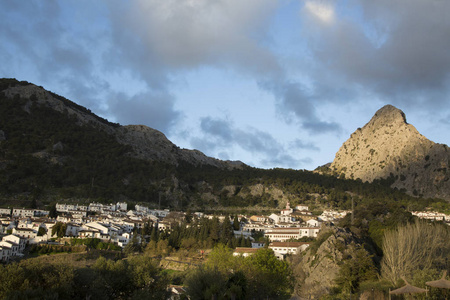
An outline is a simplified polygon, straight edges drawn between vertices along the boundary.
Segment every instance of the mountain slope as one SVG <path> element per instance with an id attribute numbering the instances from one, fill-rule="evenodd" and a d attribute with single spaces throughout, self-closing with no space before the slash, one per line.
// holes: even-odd
<path id="1" fill-rule="evenodd" d="M 403 112 L 391 105 L 386 105 L 375 113 L 371 120 L 362 128 L 358 128 L 342 146 L 336 154 L 335 158 L 329 168 L 336 174 L 343 174 L 348 178 L 360 179 L 364 181 L 371 182 L 375 179 L 394 176 L 396 179 L 392 186 L 400 189 L 404 189 L 409 193 L 415 195 L 422 195 L 426 197 L 434 197 L 450 199 L 450 179 L 448 170 L 450 159 L 450 152 L 447 146 L 442 144 L 436 144 L 420 134 L 413 125 L 407 123 Z"/>
<path id="2" fill-rule="evenodd" d="M 19 82 L 15 80 L 7 79 L 2 79 L 0 83 L 0 92 L 2 92 L 5 98 L 12 99 L 17 95 L 24 101 L 23 110 L 30 113 L 30 109 L 33 105 L 42 106 L 67 115 L 76 119 L 77 125 L 88 125 L 101 130 L 110 135 L 114 136 L 118 142 L 124 145 L 130 146 L 132 150 L 127 154 L 133 157 L 149 160 L 154 160 L 177 165 L 181 162 L 186 162 L 195 165 L 208 165 L 220 168 L 234 168 L 244 166 L 241 162 L 222 161 L 214 158 L 208 157 L 199 151 L 193 150 L 181 149 L 168 140 L 163 133 L 143 125 L 137 125 L 121 126 L 117 124 L 111 123 L 95 115 L 91 111 L 64 98 L 47 91 L 41 87 L 25 82 Z"/>

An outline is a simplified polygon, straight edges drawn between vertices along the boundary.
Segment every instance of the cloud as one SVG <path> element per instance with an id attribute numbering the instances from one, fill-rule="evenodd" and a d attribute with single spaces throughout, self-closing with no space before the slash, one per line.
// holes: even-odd
<path id="1" fill-rule="evenodd" d="M 118 94 L 114 95 L 114 99 L 111 98 L 109 103 L 108 112 L 114 116 L 124 124 L 151 124 L 151 127 L 159 130 L 171 128 L 177 121 L 182 116 L 181 112 L 174 110 L 173 106 L 174 99 L 169 97 L 165 94 L 160 95 L 149 93 L 138 94 L 129 99 L 122 94 Z"/>
<path id="2" fill-rule="evenodd" d="M 310 142 L 305 143 L 305 142 L 299 139 L 297 139 L 291 143 L 291 146 L 298 149 L 303 149 L 315 151 L 321 151 L 319 150 L 321 149 L 312 143 L 308 143 Z"/>
<path id="3" fill-rule="evenodd" d="M 223 119 L 214 119 L 210 117 L 204 117 L 201 121 L 201 126 L 203 137 L 196 137 L 192 138 L 191 143 L 197 148 L 207 153 L 217 152 L 219 157 L 223 159 L 229 159 L 234 148 L 240 148 L 251 154 L 255 163 L 267 167 L 275 165 L 288 167 L 299 166 L 311 162 L 311 159 L 307 157 L 301 158 L 292 155 L 291 153 L 300 148 L 317 150 L 312 144 L 304 144 L 299 141 L 292 143 L 287 147 L 280 143 L 271 135 L 266 132 L 253 128 L 248 128 L 245 130 L 235 127 L 231 121 Z"/>
<path id="4" fill-rule="evenodd" d="M 307 10 L 313 15 L 321 21 L 327 23 L 332 22 L 334 18 L 334 9 L 330 3 L 327 3 L 315 1 L 306 1 L 305 4 L 305 9 Z"/>
<path id="5" fill-rule="evenodd" d="M 316 11 L 310 5 L 319 5 L 320 1 L 308 1 L 304 6 L 301 13 L 304 28 L 303 35 L 308 41 L 310 53 L 317 64 L 310 74 L 313 82 L 325 77 L 341 78 L 336 82 L 325 79 L 325 85 L 332 89 L 343 83 L 351 90 L 364 89 L 367 94 L 398 104 L 431 104 L 427 109 L 434 109 L 448 97 L 449 93 L 450 56 L 447 51 L 450 47 L 450 21 L 445 12 L 450 10 L 450 2 L 437 0 L 426 1 L 418 0 L 407 1 L 401 0 L 370 1 L 355 0 L 348 2 L 334 2 L 333 22 L 318 24 Z M 346 101 L 358 101 L 359 94 L 355 93 L 353 97 Z"/>
<path id="6" fill-rule="evenodd" d="M 290 123 L 294 122 L 300 125 L 304 129 L 315 134 L 332 132 L 337 133 L 341 132 L 340 124 L 321 121 L 317 113 L 316 102 L 320 101 L 314 91 L 311 90 L 306 86 L 296 82 L 284 81 L 278 79 L 268 82 L 260 82 L 261 87 L 270 91 L 274 94 L 278 101 L 278 109 L 283 119 Z"/>

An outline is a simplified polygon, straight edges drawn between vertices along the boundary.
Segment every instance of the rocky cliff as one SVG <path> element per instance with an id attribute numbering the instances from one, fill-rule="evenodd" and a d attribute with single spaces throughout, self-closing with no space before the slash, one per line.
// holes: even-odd
<path id="1" fill-rule="evenodd" d="M 375 113 L 371 120 L 362 128 L 358 128 L 342 146 L 337 153 L 330 167 L 330 171 L 338 175 L 344 174 L 346 178 L 359 179 L 370 182 L 379 178 L 387 178 L 392 176 L 396 179 L 392 186 L 401 189 L 405 189 L 408 193 L 416 196 L 435 197 L 450 200 L 450 174 L 448 170 L 450 162 L 450 152 L 447 146 L 442 144 L 437 144 L 429 140 L 418 132 L 413 125 L 406 123 L 405 113 L 391 105 L 386 105 Z"/>
<path id="2" fill-rule="evenodd" d="M 363 242 L 348 229 L 332 226 L 323 226 L 322 230 L 316 241 L 314 241 L 308 249 L 302 255 L 298 257 L 298 261 L 294 261 L 294 276 L 296 276 L 296 294 L 306 299 L 320 299 L 322 296 L 330 294 L 333 287 L 337 285 L 336 281 L 339 276 L 340 269 L 345 262 L 350 262 L 373 265 L 371 261 L 369 253 L 363 248 Z M 366 256 L 366 260 L 360 258 Z"/>

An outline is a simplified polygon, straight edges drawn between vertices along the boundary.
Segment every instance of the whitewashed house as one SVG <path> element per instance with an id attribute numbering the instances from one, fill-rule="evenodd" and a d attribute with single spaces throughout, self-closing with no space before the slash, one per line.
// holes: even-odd
<path id="1" fill-rule="evenodd" d="M 9 208 L 0 208 L 0 215 L 11 215 L 12 210 Z"/>
<path id="2" fill-rule="evenodd" d="M 283 257 L 286 255 L 296 255 L 303 251 L 308 247 L 310 243 L 302 242 L 272 242 L 269 246 L 269 248 L 273 250 L 277 257 Z"/>
<path id="3" fill-rule="evenodd" d="M 18 236 L 28 239 L 34 239 L 37 235 L 37 230 L 29 228 L 21 228 L 17 227 L 12 230 L 12 233 Z"/>
<path id="4" fill-rule="evenodd" d="M 311 219 L 307 221 L 306 220 L 306 224 L 311 227 L 319 227 L 321 223 L 322 222 L 320 222 L 316 219 Z"/>
<path id="5" fill-rule="evenodd" d="M 251 255 L 252 255 L 258 251 L 258 248 L 252 248 L 242 247 L 238 247 L 234 250 L 233 255 L 234 256 L 240 256 L 247 257 Z"/>

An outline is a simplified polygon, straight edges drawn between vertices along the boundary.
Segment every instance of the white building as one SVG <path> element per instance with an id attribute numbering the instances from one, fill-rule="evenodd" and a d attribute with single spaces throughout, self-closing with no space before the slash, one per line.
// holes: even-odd
<path id="1" fill-rule="evenodd" d="M 2 241 L 8 241 L 16 244 L 19 246 L 18 250 L 19 252 L 23 252 L 26 246 L 27 241 L 25 238 L 12 234 L 11 234 L 4 237 L 3 237 Z"/>
<path id="2" fill-rule="evenodd" d="M 269 246 L 269 248 L 273 250 L 276 256 L 280 259 L 284 259 L 285 255 L 296 255 L 305 250 L 309 245 L 309 243 L 303 242 L 272 242 Z"/>
<path id="3" fill-rule="evenodd" d="M 316 237 L 321 229 L 317 227 L 302 227 L 300 228 L 274 228 L 265 232 L 265 236 L 272 242 L 273 241 L 283 242 L 292 239 L 299 239 L 303 237 Z"/>
<path id="4" fill-rule="evenodd" d="M 11 209 L 9 208 L 0 208 L 0 215 L 11 215 Z"/>
<path id="5" fill-rule="evenodd" d="M 15 217 L 33 217 L 34 215 L 34 209 L 29 209 L 21 208 L 23 209 L 17 208 L 13 208 L 12 216 L 13 215 Z"/>
<path id="6" fill-rule="evenodd" d="M 295 208 L 296 210 L 301 211 L 307 211 L 309 210 L 308 206 L 304 205 L 297 205 Z"/>
<path id="7" fill-rule="evenodd" d="M 240 256 L 247 257 L 255 253 L 260 249 L 256 248 L 250 248 L 242 247 L 238 247 L 234 250 L 233 255 L 234 256 Z"/>
<path id="8" fill-rule="evenodd" d="M 306 224 L 311 227 L 319 227 L 321 223 L 321 222 L 315 219 L 311 219 L 307 221 L 306 220 Z"/>
<path id="9" fill-rule="evenodd" d="M 29 228 L 21 228 L 17 227 L 12 230 L 12 233 L 18 236 L 28 239 L 32 239 L 36 238 L 37 234 L 37 230 L 36 230 Z"/>
<path id="10" fill-rule="evenodd" d="M 127 203 L 125 202 L 117 202 L 116 206 L 116 210 L 123 211 L 127 211 Z"/>

